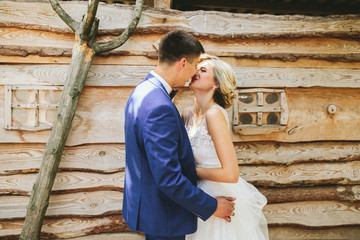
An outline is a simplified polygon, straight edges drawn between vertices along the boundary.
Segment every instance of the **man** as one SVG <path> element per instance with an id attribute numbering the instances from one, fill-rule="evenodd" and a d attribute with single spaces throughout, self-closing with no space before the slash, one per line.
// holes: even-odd
<path id="1" fill-rule="evenodd" d="M 159 47 L 159 58 L 157 67 L 135 88 L 128 101 L 125 110 L 125 129 L 126 163 L 123 211 L 123 216 L 131 230 L 144 232 L 147 240 L 185 240 L 185 235 L 195 232 L 197 227 L 197 216 L 204 221 L 213 215 L 231 221 L 230 217 L 234 204 L 232 198 L 220 197 L 215 199 L 196 187 L 196 176 L 195 163 L 190 143 L 184 126 L 180 116 L 169 95 L 174 85 L 183 86 L 196 72 L 196 66 L 200 56 L 204 51 L 201 43 L 190 34 L 183 31 L 174 31 L 167 34 L 161 41 Z"/>

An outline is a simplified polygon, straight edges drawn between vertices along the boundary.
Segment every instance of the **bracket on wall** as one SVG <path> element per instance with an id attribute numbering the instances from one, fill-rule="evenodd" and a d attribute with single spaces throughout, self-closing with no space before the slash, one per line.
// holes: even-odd
<path id="1" fill-rule="evenodd" d="M 55 118 L 63 87 L 57 86 L 23 86 L 5 85 L 5 128 L 9 130 L 16 130 L 35 131 L 51 129 Z"/>
<path id="2" fill-rule="evenodd" d="M 285 91 L 281 89 L 269 89 L 256 88 L 252 89 L 242 89 L 236 90 L 236 95 L 233 106 L 234 111 L 233 118 L 233 131 L 243 135 L 253 135 L 268 134 L 275 132 L 283 131 L 286 127 L 289 113 Z"/>

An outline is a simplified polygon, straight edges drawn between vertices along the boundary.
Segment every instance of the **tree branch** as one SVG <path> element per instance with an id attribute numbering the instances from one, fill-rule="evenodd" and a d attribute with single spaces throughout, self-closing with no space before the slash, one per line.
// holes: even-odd
<path id="1" fill-rule="evenodd" d="M 79 35 L 81 39 L 82 39 L 87 36 L 88 36 L 93 26 L 93 23 L 96 15 L 99 2 L 99 0 L 89 0 L 88 8 L 87 10 L 87 14 L 84 15 L 84 18 L 81 23 L 81 27 Z"/>
<path id="2" fill-rule="evenodd" d="M 126 42 L 129 37 L 131 36 L 135 29 L 140 19 L 142 12 L 142 8 L 144 0 L 136 0 L 135 8 L 134 11 L 134 15 L 126 30 L 117 38 L 113 40 L 104 42 L 97 42 L 92 45 L 92 48 L 95 54 L 99 54 L 105 52 L 107 52 L 119 47 Z"/>
<path id="3" fill-rule="evenodd" d="M 49 0 L 51 4 L 53 9 L 58 15 L 72 30 L 76 32 L 76 31 L 79 27 L 80 23 L 76 21 L 69 15 L 68 15 L 60 5 L 58 2 L 58 0 Z"/>

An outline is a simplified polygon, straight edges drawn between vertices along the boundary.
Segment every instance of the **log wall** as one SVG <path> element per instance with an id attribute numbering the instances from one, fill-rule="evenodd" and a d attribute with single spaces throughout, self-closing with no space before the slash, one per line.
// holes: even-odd
<path id="1" fill-rule="evenodd" d="M 287 100 L 288 120 L 281 131 L 251 135 L 232 133 L 238 159 L 240 173 L 243 178 L 256 186 L 269 200 L 264 212 L 268 221 L 271 239 L 359 239 L 360 232 L 360 15 L 322 17 L 253 15 L 212 12 L 184 12 L 148 8 L 144 12 L 137 30 L 125 45 L 110 53 L 95 57 L 73 123 L 56 179 L 42 230 L 42 238 L 47 239 L 145 239 L 141 234 L 131 233 L 121 215 L 125 157 L 123 126 L 124 119 L 123 112 L 126 101 L 132 90 L 156 64 L 158 42 L 166 32 L 176 29 L 184 29 L 193 33 L 203 44 L 207 52 L 218 56 L 232 66 L 236 73 L 238 89 L 266 88 L 284 90 Z M 29 107 L 34 101 L 33 91 L 39 91 L 39 101 L 49 105 L 39 110 L 39 122 L 51 123 L 58 96 L 49 90 L 49 86 L 61 88 L 65 80 L 75 34 L 55 15 L 49 3 L 28 3 L 0 1 L 0 239 L 17 239 L 21 231 L 31 190 L 39 169 L 45 145 L 50 133 L 49 129 L 9 129 L 8 124 L 23 127 L 33 123 L 35 115 Z M 130 6 L 101 4 L 99 8 L 100 30 L 99 39 L 111 39 L 124 30 L 132 10 Z M 174 101 L 180 111 L 193 103 L 192 92 L 186 87 L 177 87 L 180 91 Z M 86 3 L 74 3 L 64 2 L 63 7 L 77 20 L 86 9 Z M 335 113 L 329 113 L 329 104 L 336 107 Z M 232 117 L 234 108 L 227 110 Z M 8 89 L 13 89 L 10 98 Z M 9 124 L 9 105 L 11 120 Z"/>

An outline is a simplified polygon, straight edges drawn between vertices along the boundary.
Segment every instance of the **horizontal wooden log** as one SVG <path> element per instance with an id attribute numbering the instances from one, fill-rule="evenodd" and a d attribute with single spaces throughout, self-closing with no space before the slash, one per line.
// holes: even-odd
<path id="1" fill-rule="evenodd" d="M 333 142 L 287 143 L 259 142 L 235 143 L 235 149 L 240 167 L 243 165 L 271 165 L 275 164 L 290 165 L 295 163 L 318 162 L 331 162 L 352 161 L 360 159 L 360 142 Z M 124 144 L 93 144 L 65 148 L 59 168 L 61 170 L 86 171 L 104 173 L 114 173 L 125 168 L 125 148 Z M 41 164 L 45 144 L 0 144 L 0 175 L 7 175 L 25 173 L 33 173 L 37 172 Z"/>
<path id="2" fill-rule="evenodd" d="M 360 235 L 360 226 L 349 226 L 347 227 L 315 228 L 293 227 L 269 227 L 269 235 L 270 239 L 279 240 L 327 240 L 358 240 Z"/>
<path id="3" fill-rule="evenodd" d="M 237 39 L 215 40 L 203 37 L 199 39 L 208 53 L 218 56 L 230 56 L 239 58 L 260 59 L 278 59 L 284 61 L 296 61 L 300 58 L 306 58 L 322 60 L 360 62 L 360 43 L 354 39 L 316 38 L 274 39 Z M 44 31 L 13 28 L 0 28 L 0 55 L 19 56 L 25 57 L 30 54 L 42 56 L 71 56 L 72 48 L 74 41 L 74 34 L 55 33 Z M 156 47 L 163 34 L 133 34 L 131 38 L 121 47 L 106 54 L 132 56 L 146 56 L 152 58 L 157 58 L 157 52 Z M 99 40 L 108 40 L 113 39 L 117 36 L 102 36 Z"/>
<path id="4" fill-rule="evenodd" d="M 259 186 L 274 186 L 278 187 L 285 186 L 308 186 L 319 185 L 336 184 L 341 185 L 356 184 L 360 184 L 360 161 L 352 161 L 354 162 L 334 163 L 313 163 L 295 164 L 288 166 L 240 166 L 240 176 L 247 181 Z"/>
<path id="5" fill-rule="evenodd" d="M 125 148 L 124 144 L 95 144 L 93 145 L 85 145 L 74 147 L 65 147 L 60 164 L 58 169 L 65 170 L 75 170 L 105 173 L 115 173 L 125 168 Z M 45 144 L 0 144 L 0 176 L 18 173 L 25 173 L 38 172 L 42 160 Z"/>
<path id="6" fill-rule="evenodd" d="M 249 135 L 241 135 L 235 132 L 232 139 L 236 142 L 261 141 L 295 142 L 314 141 L 332 141 L 336 140 L 351 141 L 355 141 L 360 140 L 360 130 L 358 127 L 360 119 L 360 97 L 358 89 L 333 88 L 285 88 L 288 103 L 289 113 L 288 122 L 286 128 L 282 131 L 269 134 Z M 68 139 L 66 145 L 71 146 L 89 143 L 124 143 L 124 138 L 123 128 L 124 120 L 124 108 L 127 100 L 133 89 L 130 87 L 113 87 L 109 88 L 103 87 L 85 87 L 82 94 L 77 111 L 74 118 Z M 49 130 L 34 132 L 19 130 L 5 130 L 4 122 L 0 120 L 0 143 L 18 143 L 27 142 L 42 143 L 46 142 L 49 135 Z M 192 91 L 187 88 L 179 88 L 180 92 L 175 99 L 175 104 L 181 113 L 185 107 L 193 105 L 193 96 Z M 0 84 L 0 119 L 4 119 L 4 89 Z M 335 105 L 338 109 L 335 114 L 328 114 L 327 107 L 331 104 Z M 231 118 L 231 107 L 228 110 Z"/>
<path id="7" fill-rule="evenodd" d="M 356 69 L 360 68 L 360 62 L 340 62 L 321 60 L 317 60 L 305 58 L 300 58 L 294 62 L 286 62 L 274 59 L 250 59 L 231 57 L 219 57 L 223 60 L 227 62 L 232 66 L 247 67 L 258 67 L 281 68 L 285 68 L 289 67 L 296 68 L 329 68 Z M 95 56 L 93 62 L 94 65 L 133 65 L 137 66 L 146 65 L 156 65 L 158 59 L 151 59 L 145 56 L 117 56 L 112 55 L 108 56 Z M 25 57 L 17 56 L 8 56 L 0 55 L 0 63 L 35 64 L 69 64 L 71 60 L 71 57 L 58 56 L 56 57 L 50 57 L 34 55 L 29 55 Z"/>
<path id="8" fill-rule="evenodd" d="M 337 186 L 320 186 L 298 187 L 289 187 L 285 188 L 271 187 L 258 187 L 258 190 L 263 194 L 264 194 L 268 201 L 268 203 L 284 203 L 288 202 L 309 201 L 322 201 L 326 200 L 339 201 L 349 201 L 351 202 L 360 201 L 360 185 L 346 186 Z"/>
<path id="9" fill-rule="evenodd" d="M 127 237 L 123 239 L 133 240 L 137 240 L 140 234 L 128 233 L 131 230 L 127 227 L 126 223 L 120 214 L 106 216 L 87 218 L 83 217 L 61 218 L 49 218 L 45 217 L 42 228 L 41 235 L 41 239 L 81 239 L 81 235 L 85 240 L 87 235 L 89 238 L 97 236 L 95 239 L 113 239 L 111 234 L 104 234 L 104 236 L 108 236 L 110 238 L 103 238 L 101 233 L 123 232 L 117 236 Z M 0 239 L 18 239 L 23 226 L 24 220 L 0 220 Z"/>
<path id="10" fill-rule="evenodd" d="M 239 37 L 244 38 L 293 37 L 307 36 L 316 37 L 320 36 L 337 37 L 351 37 L 358 38 L 360 33 L 359 15 L 343 16 L 315 17 L 305 16 L 282 16 L 239 14 L 220 12 L 206 12 L 202 11 L 188 12 L 183 12 L 172 10 L 157 9 L 147 8 L 143 13 L 136 31 L 145 33 L 152 32 L 159 32 L 164 33 L 170 30 L 182 28 L 200 35 L 208 35 L 214 38 L 222 37 L 229 38 Z M 4 1 L 0 3 L 0 9 L 4 9 L 0 19 L 1 26 L 11 26 L 61 32 L 70 32 L 70 29 L 56 15 L 48 3 L 23 3 Z M 116 34 L 126 28 L 132 13 L 132 7 L 121 5 L 100 5 L 97 16 L 100 20 L 100 33 L 111 33 Z M 62 3 L 62 7 L 76 20 L 80 20 L 82 16 L 86 11 L 86 3 Z"/>
<path id="11" fill-rule="evenodd" d="M 248 135 L 234 134 L 234 141 L 242 141 L 246 139 L 248 141 L 265 141 L 297 142 L 296 138 L 298 139 L 301 133 L 301 141 L 334 140 L 333 136 L 337 135 L 337 140 L 344 140 L 346 141 L 357 140 L 351 136 L 358 130 L 355 124 L 356 119 L 360 119 L 360 105 L 359 90 L 342 89 L 304 88 L 287 88 L 285 91 L 287 99 L 287 103 L 289 111 L 288 122 L 284 131 L 274 132 L 270 134 Z M 328 105 L 336 105 L 337 110 L 335 114 L 330 114 L 327 109 Z"/>
<path id="12" fill-rule="evenodd" d="M 353 225 L 360 225 L 360 203 L 348 203 L 332 201 L 307 201 L 305 202 L 296 202 L 288 203 L 270 204 L 265 206 L 263 211 L 267 219 L 267 221 L 270 226 L 293 225 L 316 227 L 338 226 Z"/>
<path id="13" fill-rule="evenodd" d="M 124 184 L 124 177 L 125 173 L 124 171 L 116 173 L 106 174 L 95 173 L 81 172 L 58 172 L 56 175 L 55 182 L 52 189 L 52 193 L 60 193 L 64 192 L 67 193 L 72 192 L 102 190 L 111 190 L 122 191 Z M 20 174 L 14 175 L 0 176 L 0 195 L 6 194 L 25 195 L 30 196 L 33 186 L 36 180 L 38 174 Z"/>
<path id="14" fill-rule="evenodd" d="M 76 240 L 120 240 L 118 239 L 125 240 L 145 240 L 145 238 L 144 234 L 136 233 L 114 233 L 112 234 L 99 234 L 82 237 L 71 238 L 71 239 Z"/>
<path id="15" fill-rule="evenodd" d="M 237 87 L 331 87 L 360 88 L 360 69 L 345 69 L 287 68 L 273 68 L 233 67 L 236 75 L 237 83 Z M 68 69 L 67 65 L 5 65 L 0 65 L 0 85 L 64 85 L 66 78 Z M 93 65 L 90 69 L 86 82 L 86 86 L 129 86 L 134 87 L 143 80 L 147 73 L 154 69 L 154 66 L 139 66 L 121 65 L 116 66 L 110 65 L 106 66 L 100 65 Z"/>
<path id="16" fill-rule="evenodd" d="M 68 216 L 88 216 L 88 217 L 118 213 L 122 210 L 123 193 L 119 191 L 95 191 L 93 192 L 85 192 L 56 195 L 51 195 L 50 197 L 49 204 L 45 216 L 51 217 Z M 26 214 L 26 209 L 30 196 L 0 196 L 0 219 L 11 219 L 24 218 Z"/>
<path id="17" fill-rule="evenodd" d="M 261 182 L 267 187 L 259 187 L 259 191 L 263 193 L 267 198 L 269 203 L 278 203 L 302 201 L 320 201 L 325 200 L 348 201 L 354 202 L 356 201 L 360 201 L 360 185 L 315 186 L 303 187 L 292 187 L 300 184 L 295 179 L 293 184 L 287 183 L 290 187 L 280 188 L 278 187 L 273 188 L 266 185 L 267 180 L 265 177 Z M 55 183 L 52 189 L 52 194 L 60 194 L 85 191 L 87 192 L 91 191 L 110 190 L 122 191 L 124 184 L 124 172 L 109 174 L 105 174 L 81 172 L 57 172 Z M 37 174 L 19 174 L 15 175 L 0 176 L 0 195 L 15 195 L 30 196 L 31 191 L 36 178 Z M 309 178 L 308 176 L 307 182 L 314 182 L 315 184 L 321 180 Z M 282 175 L 277 177 L 281 179 Z M 247 180 L 251 183 L 257 183 Z M 259 171 L 259 175 L 263 174 Z"/>
<path id="18" fill-rule="evenodd" d="M 235 148 L 237 156 L 238 162 L 240 165 L 271 164 L 281 164 L 288 165 L 296 163 L 311 162 L 320 162 L 325 161 L 329 162 L 338 161 L 343 161 L 360 160 L 360 142 L 318 142 L 296 143 L 285 143 L 263 142 L 244 142 L 242 143 L 235 143 Z"/>
<path id="19" fill-rule="evenodd" d="M 270 226 L 275 225 L 295 225 L 317 227 L 355 225 L 360 225 L 360 218 L 359 203 L 352 203 L 332 201 L 307 201 L 303 202 L 281 203 L 273 204 L 269 204 L 264 207 L 264 213 Z M 47 212 L 45 216 L 61 218 L 63 216 L 86 216 L 99 217 L 107 213 L 117 213 L 121 211 L 122 207 L 122 193 L 113 191 L 78 193 L 60 195 L 51 195 L 50 202 Z M 25 215 L 28 197 L 20 196 L 0 196 L 0 219 L 6 219 L 23 218 Z"/>

